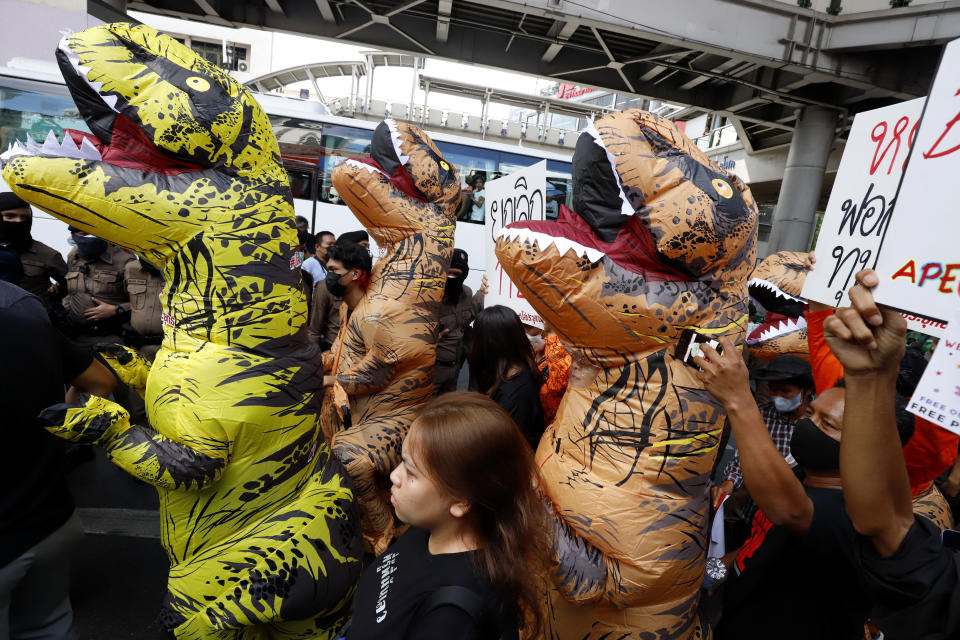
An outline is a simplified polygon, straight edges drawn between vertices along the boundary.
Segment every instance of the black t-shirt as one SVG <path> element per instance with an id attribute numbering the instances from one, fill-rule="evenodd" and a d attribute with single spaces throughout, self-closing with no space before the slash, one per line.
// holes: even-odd
<path id="1" fill-rule="evenodd" d="M 351 625 L 347 635 L 347 640 L 482 640 L 499 638 L 499 633 L 483 625 L 484 629 L 464 610 L 453 605 L 440 606 L 422 615 L 417 615 L 421 603 L 436 590 L 445 586 L 462 586 L 474 592 L 482 601 L 486 612 L 499 612 L 499 598 L 487 579 L 476 572 L 471 552 L 432 555 L 427 546 L 429 534 L 426 530 L 412 527 L 381 555 L 362 575 L 355 598 Z M 490 613 L 490 620 L 499 614 Z"/>
<path id="2" fill-rule="evenodd" d="M 0 566 L 4 566 L 59 528 L 73 513 L 73 503 L 65 485 L 63 474 L 63 442 L 40 426 L 35 419 L 44 408 L 64 401 L 64 383 L 77 377 L 92 363 L 92 354 L 71 344 L 50 324 L 45 310 L 35 297 L 8 283 L 0 282 L 0 439 Z"/>
<path id="3" fill-rule="evenodd" d="M 774 637 L 779 639 L 858 640 L 863 639 L 863 626 L 868 614 L 869 602 L 859 579 L 855 551 L 855 531 L 845 511 L 842 492 L 838 490 L 805 487 L 805 491 L 813 503 L 814 511 L 809 530 L 800 536 L 783 527 L 773 526 L 760 510 L 755 514 L 750 534 L 735 562 L 732 574 L 724 588 L 722 619 L 716 633 L 717 640 Z"/>
<path id="4" fill-rule="evenodd" d="M 941 545 L 941 532 L 932 522 L 921 516 L 915 516 L 915 522 L 896 551 L 889 557 L 881 557 L 868 540 L 858 535 L 857 551 L 867 592 L 872 599 L 871 620 L 890 640 L 943 640 L 960 637 L 960 555 Z"/>
<path id="5" fill-rule="evenodd" d="M 506 380 L 491 394 L 491 398 L 507 411 L 535 450 L 544 431 L 544 415 L 539 395 L 541 384 L 539 377 L 528 369 L 523 369 L 512 377 Z"/>

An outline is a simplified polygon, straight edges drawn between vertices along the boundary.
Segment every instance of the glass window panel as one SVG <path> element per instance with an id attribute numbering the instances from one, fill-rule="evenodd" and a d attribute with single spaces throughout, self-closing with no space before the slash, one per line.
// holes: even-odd
<path id="1" fill-rule="evenodd" d="M 497 172 L 500 153 L 496 151 L 459 144 L 440 141 L 434 141 L 446 161 L 456 167 L 461 179 L 461 201 L 457 214 L 458 220 L 480 224 L 484 222 L 486 201 L 481 199 L 485 196 L 483 189 L 473 190 L 477 180 L 486 181 L 498 176 Z"/>
<path id="2" fill-rule="evenodd" d="M 89 129 L 81 117 L 73 101 L 66 93 L 52 89 L 48 92 L 33 90 L 29 91 L 15 88 L 16 81 L 5 81 L 0 88 L 0 148 L 6 149 L 8 145 L 18 140 L 25 140 L 28 134 L 41 143 L 51 130 L 62 141 L 65 129 L 73 129 L 89 133 Z"/>
<path id="3" fill-rule="evenodd" d="M 320 152 L 320 164 L 318 178 L 319 185 L 318 196 L 319 201 L 332 204 L 343 204 L 342 200 L 332 184 L 331 173 L 334 168 L 349 158 L 359 159 L 369 156 L 373 131 L 369 130 L 338 125 L 325 124 L 323 128 L 322 145 Z"/>

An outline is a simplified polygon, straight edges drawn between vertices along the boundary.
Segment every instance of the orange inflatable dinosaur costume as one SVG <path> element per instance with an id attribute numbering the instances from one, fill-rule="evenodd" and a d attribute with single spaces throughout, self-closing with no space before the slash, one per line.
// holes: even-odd
<path id="1" fill-rule="evenodd" d="M 752 328 L 746 339 L 746 344 L 751 356 L 763 360 L 770 360 L 781 355 L 791 355 L 810 360 L 807 342 L 807 326 L 804 314 L 806 301 L 800 297 L 806 276 L 806 262 L 809 258 L 809 253 L 785 251 L 769 255 L 754 270 L 748 283 L 750 297 L 767 311 L 765 322 Z"/>
<path id="2" fill-rule="evenodd" d="M 460 180 L 456 169 L 445 161 L 430 138 L 414 126 L 389 120 L 380 123 L 373 136 L 370 157 L 364 161 L 348 160 L 333 171 L 332 181 L 342 198 L 380 246 L 388 248 L 385 256 L 376 261 L 365 296 L 349 316 L 325 364 L 333 369 L 350 402 L 336 401 L 337 389 L 326 396 L 322 422 L 335 454 L 343 461 L 354 482 L 361 508 L 364 537 L 368 550 L 380 555 L 393 537 L 394 516 L 389 499 L 389 474 L 399 462 L 401 443 L 419 407 L 432 395 L 439 308 L 454 247 L 455 211 L 460 198 Z"/>
<path id="3" fill-rule="evenodd" d="M 565 598 L 579 605 L 574 618 L 560 620 L 553 608 L 551 638 L 688 639 L 709 635 L 696 614 L 704 567 L 710 475 L 725 419 L 721 408 L 699 384 L 693 369 L 675 357 L 676 344 L 685 328 L 741 341 L 747 325 L 747 280 L 755 262 L 756 206 L 748 189 L 738 178 L 721 170 L 668 121 L 641 110 L 609 114 L 581 134 L 573 159 L 573 211 L 564 207 L 559 220 L 512 223 L 498 236 L 496 253 L 511 279 L 572 350 L 575 359 L 598 367 L 592 382 L 570 386 L 536 453 L 545 489 L 556 516 L 556 542 L 560 565 L 554 583 Z M 593 621 L 586 636 L 578 628 L 577 617 Z"/>

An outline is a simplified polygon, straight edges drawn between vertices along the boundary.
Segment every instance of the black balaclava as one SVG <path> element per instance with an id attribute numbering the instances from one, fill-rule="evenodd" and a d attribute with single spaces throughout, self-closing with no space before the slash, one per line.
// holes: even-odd
<path id="1" fill-rule="evenodd" d="M 791 454 L 800 466 L 811 469 L 839 469 L 839 461 L 840 443 L 827 435 L 811 420 L 807 418 L 803 418 L 796 421 L 794 431 L 790 441 Z"/>
<path id="2" fill-rule="evenodd" d="M 0 243 L 6 244 L 8 249 L 20 252 L 28 250 L 32 242 L 31 232 L 32 222 L 32 215 L 25 222 L 0 221 Z M 27 202 L 10 192 L 0 193 L 0 212 L 18 209 L 25 209 L 29 210 L 30 206 Z"/>
<path id="3" fill-rule="evenodd" d="M 451 261 L 450 268 L 460 269 L 462 273 L 458 276 L 447 276 L 443 298 L 443 303 L 456 305 L 459 302 L 463 287 L 464 282 L 469 272 L 468 255 L 466 251 L 458 248 L 454 250 L 453 257 Z"/>

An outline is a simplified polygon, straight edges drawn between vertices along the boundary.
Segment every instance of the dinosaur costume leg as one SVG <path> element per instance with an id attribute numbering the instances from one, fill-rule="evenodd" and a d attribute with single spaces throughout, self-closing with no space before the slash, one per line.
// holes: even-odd
<path id="1" fill-rule="evenodd" d="M 56 54 L 67 85 L 93 134 L 67 131 L 63 140 L 19 145 L 2 155 L 4 180 L 24 199 L 83 230 L 131 250 L 163 270 L 164 341 L 152 367 L 125 350 L 108 350 L 107 359 L 124 381 L 144 395 L 149 422 L 132 426 L 123 408 L 94 397 L 83 407 L 57 405 L 45 413 L 50 430 L 64 438 L 101 445 L 114 463 L 158 488 L 162 542 L 171 564 L 162 618 L 165 627 L 181 639 L 234 638 L 331 638 L 339 627 L 359 576 L 362 540 L 351 481 L 320 435 L 322 359 L 305 334 L 307 311 L 294 254 L 297 243 L 289 185 L 268 117 L 243 87 L 180 43 L 145 26 L 119 23 L 99 26 L 64 38 Z"/>
<path id="2" fill-rule="evenodd" d="M 574 357 L 598 368 L 594 380 L 569 387 L 536 452 L 544 489 L 553 511 L 558 568 L 553 583 L 572 606 L 553 606 L 551 636 L 560 639 L 685 640 L 708 637 L 697 611 L 707 543 L 706 521 L 710 480 L 725 417 L 719 405 L 703 390 L 692 370 L 674 354 L 683 331 L 742 339 L 747 320 L 747 278 L 755 261 L 756 207 L 748 189 L 736 177 L 721 170 L 668 121 L 640 110 L 607 115 L 580 135 L 573 160 L 573 210 L 562 206 L 558 221 L 522 221 L 510 225 L 498 236 L 496 254 L 512 281 L 570 348 Z M 568 620 L 570 615 L 592 618 L 588 630 Z"/>

